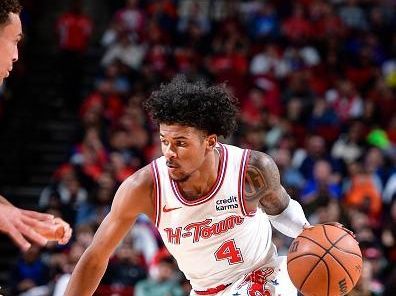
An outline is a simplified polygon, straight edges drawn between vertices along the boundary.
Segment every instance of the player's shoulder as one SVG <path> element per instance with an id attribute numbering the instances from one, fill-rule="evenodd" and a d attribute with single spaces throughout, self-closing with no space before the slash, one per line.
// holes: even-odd
<path id="1" fill-rule="evenodd" d="M 255 150 L 251 150 L 249 159 L 248 163 L 248 167 L 254 167 L 260 170 L 264 171 L 268 171 L 277 170 L 277 167 L 274 161 L 271 156 L 263 152 Z"/>
<path id="2" fill-rule="evenodd" d="M 151 170 L 151 165 L 149 164 L 141 168 L 126 179 L 124 181 L 122 185 L 126 187 L 134 188 L 139 189 L 137 188 L 144 189 L 151 189 L 154 185 Z"/>
<path id="3" fill-rule="evenodd" d="M 138 214 L 144 213 L 149 217 L 153 217 L 153 183 L 150 172 L 150 166 L 146 165 L 124 180 L 118 189 L 114 198 L 112 208 L 113 217 L 121 217 L 131 219 L 136 218 Z"/>

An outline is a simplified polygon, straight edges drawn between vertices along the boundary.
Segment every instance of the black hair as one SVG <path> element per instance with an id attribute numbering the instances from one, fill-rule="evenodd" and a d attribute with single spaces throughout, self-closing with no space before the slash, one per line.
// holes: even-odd
<path id="1" fill-rule="evenodd" d="M 0 3 L 0 26 L 7 24 L 9 21 L 9 14 L 12 13 L 18 14 L 21 12 L 22 8 L 18 0 L 1 0 Z"/>
<path id="2" fill-rule="evenodd" d="M 151 115 L 154 121 L 158 123 L 171 124 L 178 124 L 186 126 L 194 127 L 209 134 L 214 134 L 226 137 L 230 135 L 236 128 L 237 100 L 224 85 L 220 85 L 208 86 L 204 81 L 192 82 L 188 82 L 184 76 L 178 75 L 169 84 L 161 84 L 159 90 L 153 91 L 150 97 L 144 104 L 145 108 Z"/>

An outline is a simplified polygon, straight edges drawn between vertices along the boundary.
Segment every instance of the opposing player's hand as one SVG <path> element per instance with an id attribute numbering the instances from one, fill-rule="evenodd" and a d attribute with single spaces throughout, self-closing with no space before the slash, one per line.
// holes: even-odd
<path id="1" fill-rule="evenodd" d="M 33 228 L 42 226 L 49 222 L 54 220 L 53 216 L 48 214 L 44 214 L 32 211 L 23 210 L 16 207 L 10 204 L 0 204 L 0 231 L 1 231 L 9 235 L 20 248 L 24 251 L 30 248 L 31 244 L 29 241 L 31 241 L 43 246 L 47 243 L 48 239 L 36 232 Z"/>
<path id="2" fill-rule="evenodd" d="M 41 224 L 36 227 L 35 229 L 40 235 L 44 236 L 47 240 L 52 241 L 56 241 L 60 244 L 66 244 L 68 243 L 70 239 L 72 234 L 72 230 L 69 224 L 60 218 L 56 218 L 51 221 L 50 221 L 44 224 L 46 225 Z"/>

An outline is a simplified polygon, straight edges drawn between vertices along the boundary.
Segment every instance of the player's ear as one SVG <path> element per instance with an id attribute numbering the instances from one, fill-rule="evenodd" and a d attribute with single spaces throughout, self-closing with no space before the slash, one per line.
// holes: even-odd
<path id="1" fill-rule="evenodd" d="M 212 149 L 214 149 L 217 143 L 217 135 L 213 134 L 207 136 L 208 146 Z"/>

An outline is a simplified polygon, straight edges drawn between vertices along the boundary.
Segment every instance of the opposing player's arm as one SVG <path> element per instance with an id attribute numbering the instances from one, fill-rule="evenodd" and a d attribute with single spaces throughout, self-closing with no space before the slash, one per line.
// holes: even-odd
<path id="1" fill-rule="evenodd" d="M 106 269 L 109 258 L 119 243 L 133 224 L 140 213 L 144 213 L 151 217 L 153 216 L 154 210 L 152 197 L 153 185 L 149 166 L 146 166 L 124 181 L 117 191 L 110 212 L 103 221 L 96 233 L 92 243 L 84 253 L 73 272 L 72 276 L 67 288 L 65 295 L 70 296 L 81 296 L 92 295 L 97 287 Z"/>
<path id="2" fill-rule="evenodd" d="M 291 237 L 296 237 L 309 223 L 306 218 L 301 205 L 296 201 L 291 198 L 281 184 L 279 171 L 273 159 L 264 153 L 256 151 L 251 151 L 251 153 L 245 178 L 245 199 L 249 210 L 256 206 L 260 207 L 267 213 L 272 225 L 278 230 L 284 234 Z"/>
<path id="3" fill-rule="evenodd" d="M 276 215 L 282 213 L 289 203 L 290 197 L 282 186 L 281 187 L 279 170 L 271 157 L 264 153 L 256 151 L 251 151 L 249 162 L 246 173 L 245 180 L 245 196 L 246 202 L 250 205 L 259 205 L 268 215 Z"/>
<path id="4" fill-rule="evenodd" d="M 12 205 L 10 202 L 1 195 L 0 196 L 0 204 L 8 205 Z"/>

